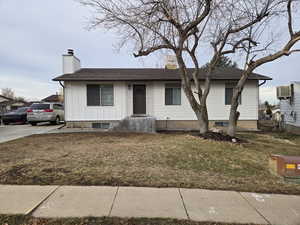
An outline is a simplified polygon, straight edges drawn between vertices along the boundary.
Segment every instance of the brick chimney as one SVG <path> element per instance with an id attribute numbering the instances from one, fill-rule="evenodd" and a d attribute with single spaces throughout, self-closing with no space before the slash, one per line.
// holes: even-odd
<path id="1" fill-rule="evenodd" d="M 72 49 L 68 49 L 67 54 L 64 54 L 63 57 L 63 74 L 68 74 L 73 73 L 79 70 L 80 70 L 81 66 L 80 61 L 74 54 L 74 50 Z"/>

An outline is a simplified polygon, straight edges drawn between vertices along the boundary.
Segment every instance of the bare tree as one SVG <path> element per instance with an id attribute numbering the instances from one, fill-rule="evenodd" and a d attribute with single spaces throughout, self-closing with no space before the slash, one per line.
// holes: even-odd
<path id="1" fill-rule="evenodd" d="M 285 8 L 281 12 L 286 16 L 287 20 L 288 40 L 284 43 L 282 47 L 272 50 L 272 54 L 257 56 L 262 52 L 269 52 L 274 41 L 272 37 L 270 38 L 272 39 L 261 44 L 253 46 L 250 44 L 243 49 L 246 51 L 246 60 L 245 69 L 243 73 L 234 90 L 230 112 L 229 121 L 229 125 L 227 133 L 231 136 L 236 136 L 236 126 L 238 118 L 239 113 L 237 112 L 239 99 L 240 96 L 247 80 L 254 70 L 261 66 L 265 64 L 276 60 L 284 56 L 288 56 L 296 52 L 300 52 L 300 49 L 293 49 L 296 44 L 300 41 L 300 30 L 296 31 L 295 32 L 293 23 L 295 16 L 293 18 L 294 10 L 297 5 L 299 8 L 299 0 L 287 0 L 289 1 L 284 1 L 280 4 Z M 254 41 L 255 38 L 260 38 L 262 33 L 265 32 L 265 28 L 259 26 L 255 27 L 254 24 L 251 28 L 251 32 L 249 32 L 249 40 Z M 257 32 L 253 32 L 254 29 Z"/>
<path id="2" fill-rule="evenodd" d="M 1 94 L 6 97 L 9 98 L 14 99 L 15 98 L 15 94 L 13 90 L 10 88 L 5 88 L 1 89 Z"/>
<path id="3" fill-rule="evenodd" d="M 184 92 L 190 104 L 198 119 L 200 127 L 200 133 L 206 133 L 208 130 L 208 123 L 207 98 L 209 94 L 211 85 L 211 75 L 223 57 L 234 53 L 239 49 L 243 49 L 247 43 L 258 44 L 248 37 L 247 30 L 256 24 L 260 24 L 267 18 L 274 15 L 277 10 L 277 6 L 285 0 L 264 0 L 260 1 L 244 0 L 158 0 L 113 0 L 109 1 L 103 0 L 79 0 L 82 4 L 92 7 L 96 12 L 95 16 L 91 22 L 93 28 L 102 25 L 108 29 L 114 29 L 120 36 L 123 44 L 129 41 L 133 43 L 136 50 L 135 57 L 147 56 L 155 52 L 164 50 L 175 54 L 177 59 Z M 213 52 L 206 70 L 204 83 L 200 82 L 199 56 L 201 43 L 205 43 L 210 42 Z M 188 73 L 187 65 L 191 60 L 194 70 L 192 74 Z"/>
<path id="4" fill-rule="evenodd" d="M 184 92 L 190 104 L 198 119 L 201 133 L 207 132 L 208 128 L 208 120 L 206 102 L 206 97 L 209 91 L 203 93 L 199 81 L 199 63 L 196 55 L 199 39 L 199 31 L 204 28 L 208 17 L 212 9 L 212 0 L 203 0 L 199 1 L 191 0 L 174 0 L 170 1 L 166 0 L 160 0 L 156 1 L 148 0 L 113 0 L 109 1 L 101 0 L 80 0 L 85 5 L 90 6 L 96 10 L 96 16 L 92 21 L 92 26 L 104 25 L 108 29 L 115 29 L 121 37 L 122 43 L 129 41 L 133 41 L 136 50 L 135 57 L 147 56 L 152 53 L 163 50 L 170 51 L 175 54 L 177 59 Z M 184 55 L 187 51 L 192 58 L 195 65 L 196 72 L 191 76 L 188 72 Z M 194 91 L 192 85 L 192 77 L 197 88 L 198 102 L 194 95 Z M 191 49 L 187 49 L 188 42 L 193 42 Z"/>

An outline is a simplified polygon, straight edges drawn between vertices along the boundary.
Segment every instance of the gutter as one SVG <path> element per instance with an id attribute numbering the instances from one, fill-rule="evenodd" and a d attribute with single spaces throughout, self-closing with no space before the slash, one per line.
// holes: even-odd
<path id="1" fill-rule="evenodd" d="M 83 79 L 76 78 L 72 78 L 74 79 L 53 79 L 53 81 L 60 81 L 58 82 L 64 81 L 83 82 L 118 82 L 122 81 L 123 82 L 140 82 L 163 81 L 183 81 L 180 79 L 172 79 L 168 78 L 156 79 L 87 79 L 81 78 Z M 212 81 L 237 81 L 240 79 L 232 79 L 220 78 L 222 79 L 211 78 Z M 261 78 L 252 78 L 246 80 L 264 80 L 265 83 L 268 80 L 272 80 L 271 78 L 269 79 L 265 78 L 261 79 Z M 199 79 L 199 81 L 203 81 L 206 79 Z"/>

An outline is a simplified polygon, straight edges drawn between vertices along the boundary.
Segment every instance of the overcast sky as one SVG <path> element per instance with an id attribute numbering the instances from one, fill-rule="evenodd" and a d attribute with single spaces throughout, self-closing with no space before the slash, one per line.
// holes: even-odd
<path id="1" fill-rule="evenodd" d="M 13 89 L 17 96 L 22 96 L 29 100 L 37 100 L 53 94 L 59 90 L 59 85 L 50 80 L 62 73 L 62 60 L 61 56 L 69 48 L 74 49 L 77 56 L 81 59 L 82 67 L 154 67 L 161 65 L 160 58 L 154 57 L 145 58 L 141 60 L 134 58 L 130 49 L 124 49 L 120 52 L 117 52 L 115 46 L 119 39 L 112 33 L 103 30 L 89 31 L 85 29 L 90 12 L 73 0 L 28 0 L 24 1 L 16 0 L 0 0 L 0 27 L 1 31 L 0 46 L 0 88 L 4 88 L 8 87 Z M 283 84 L 287 84 L 295 80 L 300 80 L 300 54 L 287 57 L 259 68 L 256 72 L 273 77 L 273 81 L 269 81 L 261 90 L 261 94 L 262 100 L 270 100 L 271 102 L 275 100 L 275 95 L 274 86 Z"/>

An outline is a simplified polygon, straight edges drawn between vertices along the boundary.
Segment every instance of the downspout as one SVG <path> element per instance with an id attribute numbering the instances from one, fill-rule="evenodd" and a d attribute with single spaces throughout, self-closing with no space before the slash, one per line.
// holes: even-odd
<path id="1" fill-rule="evenodd" d="M 265 84 L 266 82 L 266 80 L 265 80 L 260 84 L 257 86 L 259 87 Z"/>
<path id="2" fill-rule="evenodd" d="M 65 87 L 61 82 L 60 80 L 59 83 L 63 88 L 63 91 Z"/>
<path id="3" fill-rule="evenodd" d="M 63 85 L 61 81 L 59 81 L 59 83 L 63 89 L 63 96 L 64 100 L 63 98 L 64 103 L 63 101 L 64 105 L 64 126 L 61 127 L 61 128 L 65 126 L 66 126 L 66 115 L 65 111 L 66 113 L 65 108 L 65 88 L 64 83 Z"/>

